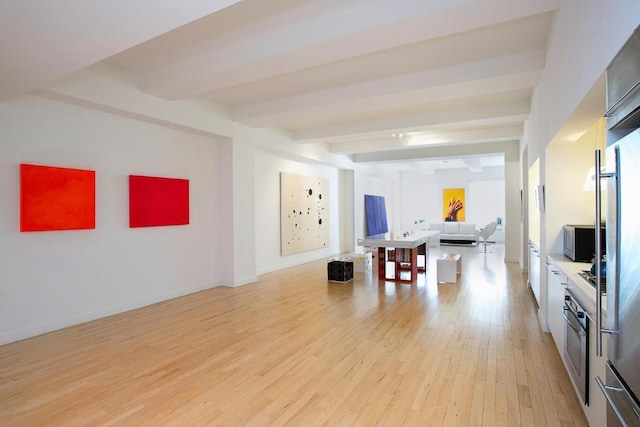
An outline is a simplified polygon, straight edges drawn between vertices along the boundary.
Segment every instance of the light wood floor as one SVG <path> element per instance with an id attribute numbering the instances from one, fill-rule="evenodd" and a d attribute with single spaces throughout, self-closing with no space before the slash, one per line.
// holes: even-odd
<path id="1" fill-rule="evenodd" d="M 585 426 L 586 420 L 550 335 L 541 332 L 536 317 L 533 298 L 515 264 L 504 264 L 501 246 L 485 256 L 475 248 L 442 247 L 463 254 L 463 272 L 458 284 L 435 284 L 435 259 L 440 251 L 432 249 L 428 272 L 414 284 L 379 283 L 374 275 L 356 274 L 355 281 L 344 284 L 326 282 L 326 262 L 316 262 L 262 276 L 258 283 L 238 288 L 218 288 L 0 347 L 0 426 L 198 426 L 202 425 L 257 426 L 340 426 L 434 426 L 447 425 L 500 426 Z"/>

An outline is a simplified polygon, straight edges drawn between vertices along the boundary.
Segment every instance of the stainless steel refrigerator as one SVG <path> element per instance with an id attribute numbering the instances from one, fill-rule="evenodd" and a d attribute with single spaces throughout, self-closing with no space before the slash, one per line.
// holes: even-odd
<path id="1" fill-rule="evenodd" d="M 596 379 L 608 402 L 607 426 L 640 426 L 640 129 L 637 129 L 606 149 L 606 167 L 601 177 L 606 188 L 606 255 L 607 325 L 603 325 L 602 331 L 607 342 L 607 367 L 606 382 L 600 378 Z M 596 156 L 596 166 L 599 167 L 599 152 Z"/>

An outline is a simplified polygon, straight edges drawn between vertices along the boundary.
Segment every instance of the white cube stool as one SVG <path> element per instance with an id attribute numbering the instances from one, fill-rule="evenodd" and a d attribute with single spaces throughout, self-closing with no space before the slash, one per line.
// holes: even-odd
<path id="1" fill-rule="evenodd" d="M 366 252 L 364 253 L 353 253 L 349 255 L 354 264 L 354 272 L 362 272 L 364 273 L 372 270 L 372 252 Z"/>
<path id="2" fill-rule="evenodd" d="M 443 253 L 437 260 L 437 282 L 453 283 L 457 283 L 457 274 L 461 274 L 461 263 L 462 258 L 461 254 L 447 253 Z"/>

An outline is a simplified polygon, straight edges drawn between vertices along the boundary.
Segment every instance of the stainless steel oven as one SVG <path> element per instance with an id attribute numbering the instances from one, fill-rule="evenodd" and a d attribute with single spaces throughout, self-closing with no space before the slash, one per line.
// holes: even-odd
<path id="1" fill-rule="evenodd" d="M 565 292 L 565 304 L 563 308 L 563 316 L 565 320 L 565 359 L 567 364 L 568 371 L 581 395 L 584 404 L 588 406 L 589 390 L 588 361 L 589 347 L 589 322 L 586 313 L 573 293 L 568 288 Z"/>

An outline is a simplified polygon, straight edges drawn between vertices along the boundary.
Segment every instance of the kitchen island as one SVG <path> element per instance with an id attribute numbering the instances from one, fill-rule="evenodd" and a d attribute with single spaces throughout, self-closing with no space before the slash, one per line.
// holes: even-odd
<path id="1" fill-rule="evenodd" d="M 396 237 L 392 238 L 387 234 L 376 236 L 371 236 L 357 241 L 359 246 L 377 248 L 378 258 L 378 276 L 379 280 L 383 280 L 409 283 L 414 282 L 417 278 L 418 271 L 426 271 L 428 263 L 428 256 L 429 240 L 437 234 L 433 232 L 425 232 L 418 235 L 412 235 L 405 237 Z M 419 256 L 423 259 L 423 263 L 418 264 Z"/>

